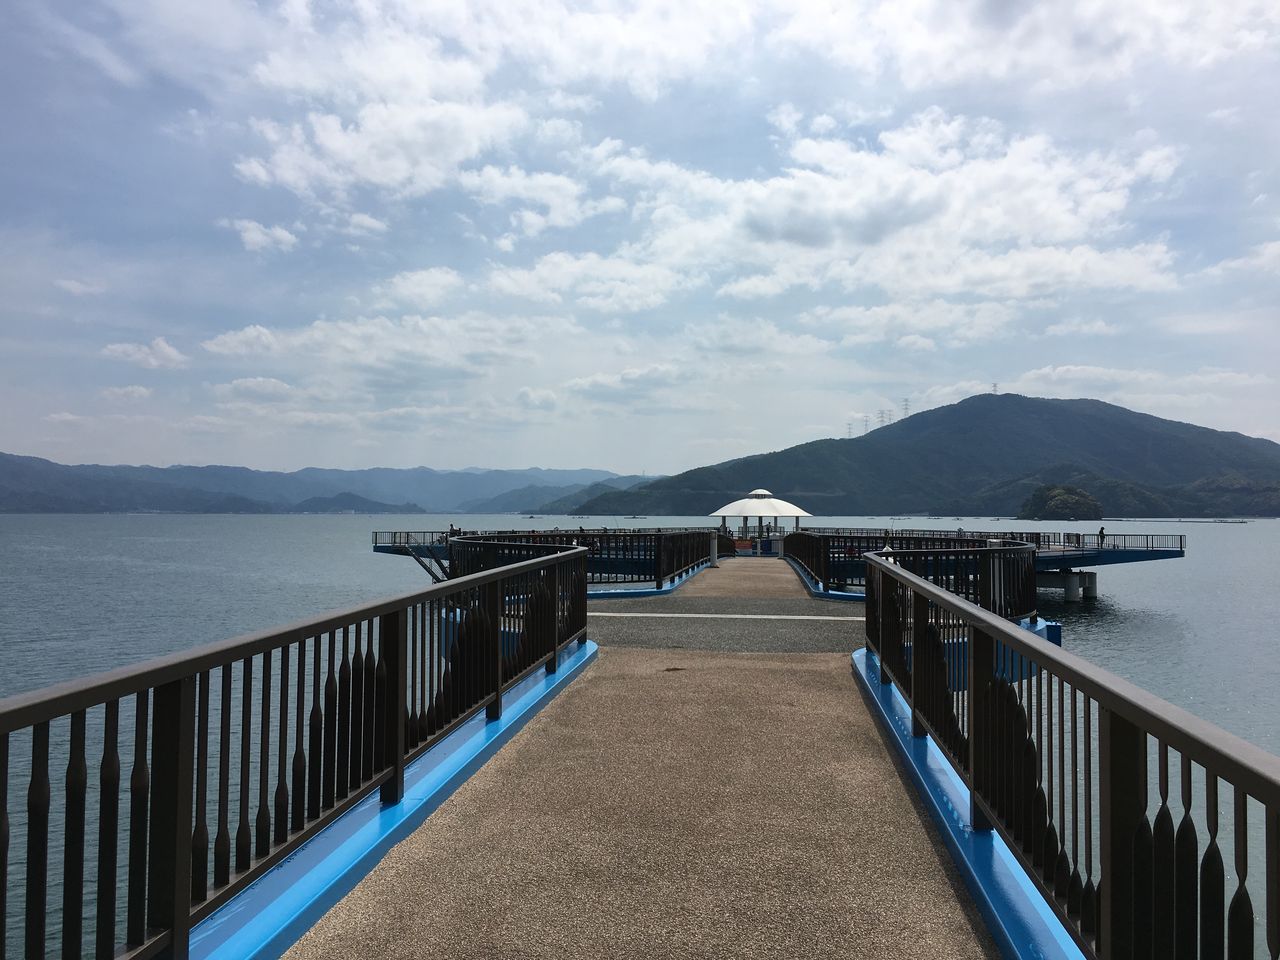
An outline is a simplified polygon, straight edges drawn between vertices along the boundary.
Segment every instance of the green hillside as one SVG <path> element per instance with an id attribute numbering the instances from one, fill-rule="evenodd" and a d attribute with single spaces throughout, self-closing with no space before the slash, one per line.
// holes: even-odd
<path id="1" fill-rule="evenodd" d="M 593 514 L 704 514 L 756 487 L 764 487 L 820 516 L 953 513 L 1013 515 L 1034 489 L 1045 484 L 1074 484 L 1099 500 L 1108 516 L 1276 515 L 1280 510 L 1280 443 L 1154 417 L 1095 400 L 1061 400 L 987 394 L 926 411 L 860 437 L 817 441 L 691 470 L 626 491 L 602 494 L 579 505 L 577 512 Z"/>

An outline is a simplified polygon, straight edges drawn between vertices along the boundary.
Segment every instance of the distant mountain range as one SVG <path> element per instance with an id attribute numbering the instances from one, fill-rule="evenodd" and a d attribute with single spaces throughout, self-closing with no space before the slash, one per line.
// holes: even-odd
<path id="1" fill-rule="evenodd" d="M 815 441 L 779 451 L 722 462 L 584 500 L 569 512 L 599 515 L 702 515 L 761 486 L 819 516 L 901 515 L 1014 515 L 1033 490 L 1044 484 L 1077 486 L 1099 500 L 1107 516 L 1280 516 L 1280 443 L 1158 418 L 1095 400 L 1060 400 L 989 394 L 926 411 L 856 438 Z"/>
<path id="2" fill-rule="evenodd" d="M 165 468 L 142 466 L 65 465 L 39 458 L 0 453 L 0 512 L 122 512 L 143 511 L 209 513 L 376 513 L 538 512 L 544 502 L 586 490 L 598 482 L 626 481 L 610 471 L 591 469 L 563 470 L 548 469 L 440 471 L 424 467 L 408 469 L 377 468 L 351 471 L 312 468 L 286 473 L 227 466 L 177 466 Z M 510 498 L 516 506 L 476 508 L 516 492 L 527 491 Z"/>
<path id="3" fill-rule="evenodd" d="M 435 470 L 431 468 L 343 470 L 311 468 L 285 473 L 226 466 L 68 466 L 33 457 L 0 454 L 0 512 L 220 512 L 497 513 L 622 515 L 703 515 L 759 486 L 820 516 L 896 515 L 1014 515 L 1032 492 L 1042 485 L 1078 487 L 1099 501 L 1106 516 L 1280 516 L 1280 443 L 1158 418 L 1094 400 L 1051 400 L 1012 395 L 982 395 L 915 415 L 857 438 L 815 441 L 779 451 L 745 457 L 660 478 L 622 476 L 603 470 Z"/>

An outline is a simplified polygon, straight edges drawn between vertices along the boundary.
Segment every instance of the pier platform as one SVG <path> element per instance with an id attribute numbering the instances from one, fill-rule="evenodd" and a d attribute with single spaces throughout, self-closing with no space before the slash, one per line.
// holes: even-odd
<path id="1" fill-rule="evenodd" d="M 861 606 L 811 600 L 789 565 L 774 559 L 736 558 L 701 573 L 676 596 L 591 603 L 588 634 L 602 647 L 597 662 L 461 788 L 287 953 L 294 960 L 378 956 L 603 958 L 608 957 L 993 957 L 999 955 L 928 817 L 897 771 L 889 749 L 849 675 L 849 650 L 861 642 Z"/>

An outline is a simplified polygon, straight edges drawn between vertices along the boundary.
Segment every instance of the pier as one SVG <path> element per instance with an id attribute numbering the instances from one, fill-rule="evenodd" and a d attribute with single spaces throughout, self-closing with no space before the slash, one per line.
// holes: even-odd
<path id="1" fill-rule="evenodd" d="M 810 599 L 792 569 L 776 560 L 740 558 L 704 572 L 672 596 L 591 602 L 587 630 L 602 649 L 595 664 L 333 909 L 286 955 L 291 958 L 419 957 L 418 930 L 439 931 L 431 949 L 448 957 L 836 957 L 996 957 L 980 917 L 906 787 L 849 672 L 848 636 L 862 626 L 858 610 Z M 434 891 L 387 907 L 404 890 Z M 905 904 L 902 911 L 885 911 L 888 901 Z"/>
<path id="2" fill-rule="evenodd" d="M 863 602 L 825 600 L 849 559 L 835 535 L 790 534 L 782 558 L 725 556 L 710 531 L 647 533 L 619 548 L 630 569 L 591 568 L 589 545 L 537 534 L 452 537 L 449 578 L 418 592 L 0 701 L 1 861 L 5 955 L 122 957 L 385 956 L 844 956 L 1249 957 L 1280 952 L 1280 760 L 1047 642 L 1019 624 L 1036 622 L 1037 545 L 1011 539 L 975 544 L 919 537 L 861 552 Z M 588 600 L 599 579 L 638 595 Z"/>

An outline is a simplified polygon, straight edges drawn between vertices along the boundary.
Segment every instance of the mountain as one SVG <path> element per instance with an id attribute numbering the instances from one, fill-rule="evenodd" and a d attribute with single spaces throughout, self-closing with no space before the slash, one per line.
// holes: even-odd
<path id="1" fill-rule="evenodd" d="M 124 512 L 128 511 L 273 513 L 292 512 L 301 501 L 350 495 L 383 505 L 422 504 L 436 512 L 457 512 L 463 502 L 496 495 L 537 484 L 558 493 L 571 484 L 580 487 L 617 476 L 609 471 L 590 469 L 557 470 L 553 469 L 439 471 L 424 467 L 408 469 L 375 468 L 349 471 L 312 468 L 287 473 L 228 466 L 178 466 L 162 468 L 149 466 L 65 465 L 40 458 L 0 453 L 0 512 Z"/>
<path id="2" fill-rule="evenodd" d="M 604 493 L 580 503 L 574 512 L 593 514 L 702 515 L 761 486 L 819 516 L 839 516 L 948 513 L 1013 515 L 1036 487 L 1046 484 L 1078 486 L 1100 501 L 1107 516 L 1135 515 L 1162 516 L 1275 515 L 1280 512 L 1280 443 L 1159 418 L 1095 400 L 1064 400 L 985 394 L 912 416 L 857 438 L 823 440 L 698 468 L 625 491 Z"/>
<path id="3" fill-rule="evenodd" d="M 647 483 L 655 477 L 630 475 L 612 477 L 587 486 L 580 491 L 545 502 L 535 508 L 530 508 L 530 512 L 545 515 L 569 515 L 582 512 L 577 509 L 577 505 L 599 496 L 619 490 L 630 489 L 640 484 Z"/>
<path id="4" fill-rule="evenodd" d="M 370 514 L 419 514 L 427 512 L 415 504 L 407 503 L 397 505 L 378 502 L 350 493 L 344 493 L 331 497 L 322 497 L 310 498 L 295 505 L 289 512 L 296 513 L 347 513 Z"/>
<path id="5" fill-rule="evenodd" d="M 461 512 L 476 514 L 518 513 L 541 512 L 537 506 L 552 499 L 563 498 L 575 498 L 577 494 L 587 489 L 588 485 L 579 483 L 560 486 L 546 485 L 528 485 L 490 497 L 467 501 L 460 506 Z"/>

